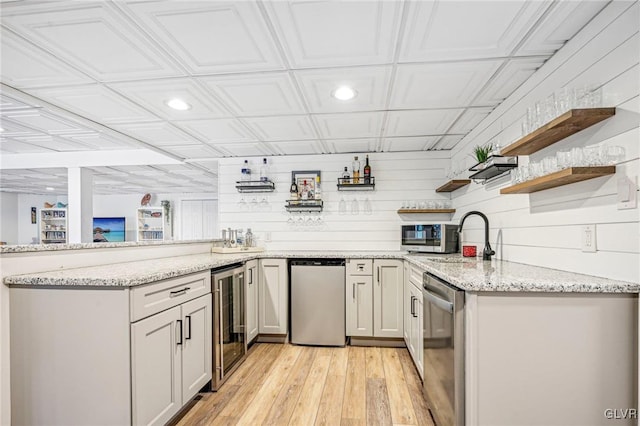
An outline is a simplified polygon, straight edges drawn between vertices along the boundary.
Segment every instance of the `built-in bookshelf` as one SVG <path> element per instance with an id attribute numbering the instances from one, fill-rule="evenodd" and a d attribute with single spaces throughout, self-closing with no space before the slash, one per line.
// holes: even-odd
<path id="1" fill-rule="evenodd" d="M 44 208 L 40 210 L 40 244 L 64 244 L 68 243 L 68 233 L 67 210 L 59 208 Z"/>
<path id="2" fill-rule="evenodd" d="M 137 241 L 161 241 L 165 239 L 165 226 L 164 209 L 161 207 L 156 208 L 152 207 L 143 207 L 137 209 Z"/>

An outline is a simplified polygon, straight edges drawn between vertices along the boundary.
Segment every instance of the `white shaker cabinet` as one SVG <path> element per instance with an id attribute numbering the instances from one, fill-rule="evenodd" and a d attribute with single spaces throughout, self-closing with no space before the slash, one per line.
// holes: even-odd
<path id="1" fill-rule="evenodd" d="M 425 312 L 422 291 L 422 278 L 423 270 L 405 261 L 404 269 L 405 273 L 404 313 L 405 341 L 408 349 L 421 378 L 423 377 L 424 369 L 424 354 L 423 350 L 424 344 L 424 333 L 430 334 L 430 330 L 424 330 L 424 315 L 429 315 L 429 311 Z"/>
<path id="2" fill-rule="evenodd" d="M 374 295 L 374 337 L 392 337 L 403 338 L 403 332 L 403 261 L 394 259 L 375 259 L 373 264 L 375 273 L 373 289 Z"/>
<path id="3" fill-rule="evenodd" d="M 245 268 L 245 278 L 246 310 L 247 343 L 249 343 L 258 336 L 259 332 L 258 321 L 259 315 L 258 292 L 259 281 L 258 262 L 257 260 L 246 261 Z"/>
<path id="4" fill-rule="evenodd" d="M 259 259 L 259 266 L 258 280 L 259 284 L 259 306 L 258 310 L 259 314 L 258 326 L 260 334 L 285 335 L 288 333 L 288 272 L 286 259 Z"/>
<path id="5" fill-rule="evenodd" d="M 346 268 L 347 278 L 347 285 L 345 290 L 347 317 L 347 335 L 354 337 L 403 337 L 403 292 L 403 278 L 404 274 L 402 261 L 387 259 L 348 259 Z"/>

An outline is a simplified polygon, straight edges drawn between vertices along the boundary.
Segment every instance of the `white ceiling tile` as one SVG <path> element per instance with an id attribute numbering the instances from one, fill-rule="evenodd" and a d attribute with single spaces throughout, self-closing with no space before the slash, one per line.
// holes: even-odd
<path id="1" fill-rule="evenodd" d="M 463 135 L 469 132 L 479 124 L 483 120 L 487 117 L 494 108 L 492 107 L 481 107 L 479 108 L 470 108 L 465 111 L 458 119 L 455 123 L 448 131 L 452 133 L 463 134 Z"/>
<path id="2" fill-rule="evenodd" d="M 265 3 L 266 8 L 287 54 L 289 60 L 294 68 L 324 67 L 328 66 L 380 64 L 392 62 L 402 6 L 401 2 L 383 1 L 379 2 L 363 1 L 347 1 L 343 2 L 327 1 L 270 1 Z"/>
<path id="3" fill-rule="evenodd" d="M 107 124 L 146 121 L 157 121 L 157 117 L 118 94 L 101 85 L 88 85 L 60 88 L 34 89 L 29 92 L 50 102 L 59 105 L 72 111 L 79 115 L 101 123 Z"/>
<path id="4" fill-rule="evenodd" d="M 2 27 L 1 32 L 2 48 L 0 52 L 2 65 L 0 69 L 0 73 L 3 83 L 18 88 L 24 88 L 57 85 L 74 84 L 83 84 L 93 82 L 90 78 L 72 68 L 46 52 L 35 48 L 27 42 Z"/>
<path id="5" fill-rule="evenodd" d="M 509 60 L 506 64 L 490 82 L 474 102 L 477 105 L 496 105 L 500 103 L 531 76 L 534 72 L 544 64 L 546 57 L 535 57 L 533 58 L 518 58 Z"/>
<path id="6" fill-rule="evenodd" d="M 535 1 L 513 0 L 511 1 L 416 1 L 408 3 L 409 9 L 407 14 L 409 18 L 403 38 L 399 61 L 404 62 L 433 61 L 501 57 L 508 56 L 549 6 L 550 1 Z"/>
<path id="7" fill-rule="evenodd" d="M 295 77 L 300 83 L 311 112 L 318 113 L 327 113 L 345 111 L 367 111 L 384 110 L 392 66 L 375 66 L 369 67 L 305 70 L 295 71 Z M 333 97 L 332 93 L 341 86 L 349 86 L 356 90 L 357 96 L 349 101 L 342 101 Z"/>
<path id="8" fill-rule="evenodd" d="M 327 141 L 325 142 L 330 149 L 330 153 L 353 153 L 374 152 L 376 147 L 377 139 L 369 138 L 363 138 L 361 139 L 342 139 Z"/>
<path id="9" fill-rule="evenodd" d="M 282 142 L 270 142 L 265 144 L 271 147 L 272 151 L 282 155 L 298 155 L 317 154 L 321 154 L 323 150 L 319 142 L 315 141 L 308 141 L 304 142 L 294 141 L 284 141 Z"/>
<path id="10" fill-rule="evenodd" d="M 114 125 L 114 128 L 118 129 L 140 140 L 155 146 L 174 145 L 181 145 L 200 144 L 201 142 L 167 122 L 164 121 L 160 122 L 134 123 Z"/>
<path id="11" fill-rule="evenodd" d="M 7 138 L 0 138 L 0 152 L 10 154 L 22 154 L 33 153 L 54 152 L 54 150 L 40 146 L 27 143 L 23 141 L 15 140 Z M 0 169 L 0 175 L 6 172 Z"/>
<path id="12" fill-rule="evenodd" d="M 219 151 L 215 150 L 211 147 L 205 144 L 199 145 L 187 145 L 169 146 L 163 147 L 163 150 L 183 158 L 185 159 L 204 158 L 213 158 L 221 156 Z"/>
<path id="13" fill-rule="evenodd" d="M 404 64 L 397 67 L 390 104 L 391 109 L 444 108 L 449 107 L 460 107 L 468 105 L 500 66 L 504 60 L 490 60 L 453 63 L 425 64 Z"/>
<path id="14" fill-rule="evenodd" d="M 245 118 L 244 120 L 261 139 L 265 141 L 300 140 L 318 139 L 311 122 L 308 116 L 281 116 L 279 117 L 259 117 Z"/>
<path id="15" fill-rule="evenodd" d="M 445 110 L 422 110 L 400 111 L 389 111 L 387 119 L 387 123 L 385 127 L 385 136 L 393 136 L 440 135 L 444 134 L 457 117 L 464 110 L 460 109 L 449 109 Z"/>
<path id="16" fill-rule="evenodd" d="M 379 137 L 384 116 L 384 112 L 359 112 L 357 113 L 325 114 L 314 115 L 313 118 L 317 124 L 318 130 L 323 138 L 332 139 L 341 139 L 371 137 Z"/>
<path id="17" fill-rule="evenodd" d="M 6 117 L 6 113 L 0 114 L 0 123 L 3 130 L 1 134 L 4 137 L 26 136 L 30 135 L 33 136 L 42 135 L 43 132 L 20 125 L 10 120 Z"/>
<path id="18" fill-rule="evenodd" d="M 214 120 L 202 120 L 174 121 L 173 124 L 197 137 L 202 141 L 208 143 L 219 143 L 255 141 L 256 137 L 250 133 L 238 119 L 216 119 Z"/>
<path id="19" fill-rule="evenodd" d="M 43 136 L 21 137 L 16 137 L 16 139 L 29 144 L 39 146 L 48 150 L 60 152 L 71 151 L 83 151 L 95 149 L 94 147 L 78 142 L 48 135 L 41 135 Z"/>
<path id="20" fill-rule="evenodd" d="M 443 150 L 451 150 L 461 141 L 464 136 L 462 135 L 446 135 L 441 138 L 438 142 L 434 149 Z"/>
<path id="21" fill-rule="evenodd" d="M 0 93 L 0 111 L 4 112 L 12 110 L 37 109 L 38 106 L 32 105 L 22 101 L 13 97 L 8 96 L 4 93 Z M 2 46 L 4 47 L 4 43 Z M 4 62 L 2 65 L 4 66 Z"/>
<path id="22" fill-rule="evenodd" d="M 140 144 L 135 143 L 127 138 L 117 138 L 101 133 L 88 133 L 90 134 L 67 135 L 65 137 L 66 139 L 81 143 L 95 150 L 107 150 L 133 148 L 141 148 Z"/>
<path id="23" fill-rule="evenodd" d="M 63 60 L 101 81 L 124 79 L 176 76 L 181 74 L 157 48 L 140 33 L 135 31 L 120 14 L 115 11 L 109 2 L 82 1 L 84 2 L 52 2 L 34 3 L 23 6 L 3 9 L 2 23 L 19 34 Z"/>
<path id="24" fill-rule="evenodd" d="M 188 78 L 157 80 L 145 82 L 141 81 L 109 84 L 109 87 L 134 102 L 142 106 L 157 115 L 167 120 L 183 120 L 226 117 L 230 115 L 213 97 L 203 90 L 192 80 Z M 175 98 L 181 99 L 191 106 L 190 110 L 178 111 L 168 106 L 166 102 Z"/>
<path id="25" fill-rule="evenodd" d="M 387 152 L 418 151 L 421 151 L 433 145 L 441 137 L 437 136 L 427 136 L 425 137 L 406 137 L 384 138 L 382 140 L 382 151 Z"/>
<path id="26" fill-rule="evenodd" d="M 222 101 L 238 116 L 261 116 L 285 114 L 301 114 L 306 112 L 296 88 L 289 74 L 284 73 L 271 73 L 228 76 L 203 77 L 198 79 L 212 90 L 218 98 Z"/>
<path id="27" fill-rule="evenodd" d="M 251 156 L 268 155 L 272 155 L 273 153 L 268 146 L 261 142 L 255 142 L 253 143 L 244 143 L 222 144 L 216 144 L 215 148 L 223 150 L 232 156 Z M 257 173 L 257 170 L 254 170 L 254 173 Z"/>
<path id="28" fill-rule="evenodd" d="M 589 1 L 566 1 L 554 2 L 551 8 L 551 13 L 548 13 L 525 40 L 516 53 L 518 55 L 551 55 L 560 48 L 609 3 L 609 0 L 591 0 Z"/>
<path id="29" fill-rule="evenodd" d="M 253 2 L 227 1 L 175 1 L 173 2 L 142 2 L 126 5 L 127 10 L 159 41 L 188 67 L 191 73 L 195 74 L 229 72 L 277 70 L 284 69 L 283 64 L 268 28 L 261 15 L 258 5 Z"/>
<path id="30" fill-rule="evenodd" d="M 18 123 L 23 126 L 34 129 L 46 134 L 62 134 L 82 132 L 87 132 L 86 128 L 77 124 L 69 120 L 50 113 L 42 109 L 36 109 L 22 112 L 16 111 L 5 112 L 3 115 L 5 119 Z"/>

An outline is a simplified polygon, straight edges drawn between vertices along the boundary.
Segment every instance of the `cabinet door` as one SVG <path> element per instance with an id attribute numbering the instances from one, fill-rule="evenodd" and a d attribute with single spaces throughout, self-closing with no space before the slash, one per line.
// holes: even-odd
<path id="1" fill-rule="evenodd" d="M 351 275 L 347 277 L 346 296 L 347 336 L 373 337 L 373 284 L 371 276 L 361 275 Z"/>
<path id="2" fill-rule="evenodd" d="M 182 361 L 182 399 L 184 404 L 197 394 L 199 390 L 212 379 L 212 295 L 208 294 L 199 298 L 192 300 L 181 305 L 182 310 L 183 328 Z"/>
<path id="3" fill-rule="evenodd" d="M 258 284 L 259 280 L 258 275 L 258 260 L 252 260 L 245 263 L 245 276 L 246 312 L 247 342 L 251 342 L 258 334 Z"/>
<path id="4" fill-rule="evenodd" d="M 374 337 L 403 337 L 403 314 L 404 310 L 403 303 L 403 262 L 399 260 L 389 259 L 374 259 L 374 266 Z"/>
<path id="5" fill-rule="evenodd" d="M 422 363 L 423 355 L 423 335 L 422 331 L 423 325 L 422 317 L 423 303 L 422 290 L 411 284 L 410 289 L 412 302 L 411 303 L 413 312 L 411 316 L 411 323 L 410 328 L 411 338 L 410 338 L 413 350 L 412 355 L 413 360 L 421 376 L 423 375 L 423 361 Z"/>
<path id="6" fill-rule="evenodd" d="M 403 324 L 404 328 L 403 333 L 405 342 L 410 352 L 412 352 L 410 337 L 411 312 L 411 308 L 410 304 L 411 298 L 410 285 L 409 264 L 406 260 L 404 263 L 403 298 L 404 301 L 403 312 L 404 323 Z"/>
<path id="7" fill-rule="evenodd" d="M 132 353 L 132 421 L 134 425 L 162 425 L 168 422 L 172 416 L 178 412 L 182 405 L 181 371 L 182 359 L 182 346 L 180 340 L 182 332 L 181 321 L 181 308 L 177 306 L 147 318 L 131 325 Z"/>
<path id="8" fill-rule="evenodd" d="M 259 333 L 268 334 L 287 334 L 288 330 L 288 276 L 286 259 L 260 259 L 259 264 L 259 319 L 258 323 Z"/>

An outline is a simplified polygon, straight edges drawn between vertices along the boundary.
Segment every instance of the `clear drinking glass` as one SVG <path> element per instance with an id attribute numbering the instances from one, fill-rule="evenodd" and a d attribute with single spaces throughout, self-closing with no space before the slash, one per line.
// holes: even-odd
<path id="1" fill-rule="evenodd" d="M 556 153 L 557 165 L 558 169 L 561 170 L 565 169 L 571 166 L 571 152 L 569 151 L 559 151 Z"/>
<path id="2" fill-rule="evenodd" d="M 347 211 L 346 201 L 344 196 L 342 196 L 339 202 L 338 207 L 338 213 L 341 215 L 345 215 Z M 404 205 L 409 202 L 404 201 L 403 207 L 404 209 Z"/>
<path id="3" fill-rule="evenodd" d="M 606 164 L 613 165 L 617 164 L 621 162 L 625 159 L 625 151 L 624 147 L 620 146 L 608 146 L 604 148 L 606 149 L 606 153 L 604 156 Z"/>
<path id="4" fill-rule="evenodd" d="M 556 91 L 556 97 L 555 95 L 556 103 L 556 107 L 558 115 L 560 115 L 566 112 L 571 109 L 571 91 L 566 87 L 560 89 Z"/>
<path id="5" fill-rule="evenodd" d="M 367 196 L 364 201 L 364 214 L 367 215 L 371 215 L 372 213 L 372 205 L 370 200 Z"/>
<path id="6" fill-rule="evenodd" d="M 351 202 L 351 214 L 354 215 L 358 215 L 360 212 L 359 202 L 355 196 Z"/>
<path id="7" fill-rule="evenodd" d="M 571 157 L 570 166 L 575 167 L 579 167 L 584 165 L 584 156 L 583 149 L 578 147 L 574 147 L 571 151 Z"/>

